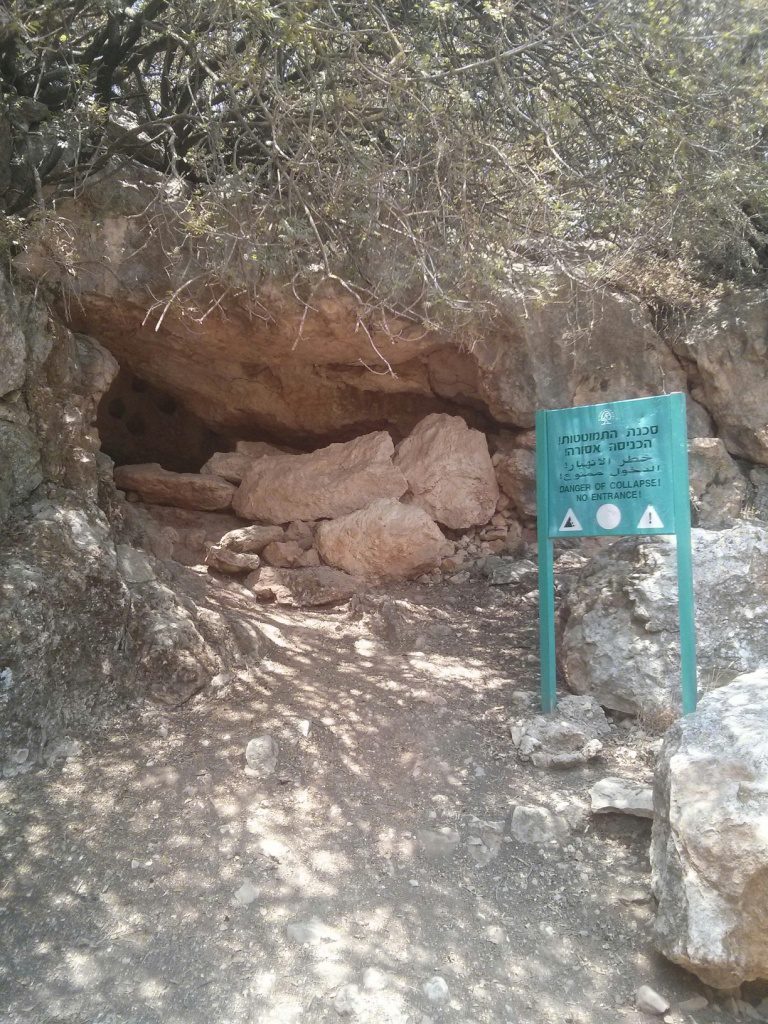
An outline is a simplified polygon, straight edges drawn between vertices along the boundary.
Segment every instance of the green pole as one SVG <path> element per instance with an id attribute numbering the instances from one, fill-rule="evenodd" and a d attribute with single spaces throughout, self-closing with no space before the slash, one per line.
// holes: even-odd
<path id="1" fill-rule="evenodd" d="M 682 703 L 683 715 L 695 711 L 697 702 L 697 677 L 691 531 L 685 396 L 681 394 L 669 396 L 675 400 L 672 409 L 673 439 L 673 477 L 677 558 L 678 600 L 680 639 Z"/>
<path id="2" fill-rule="evenodd" d="M 543 712 L 548 713 L 554 711 L 556 703 L 556 671 L 555 648 L 554 605 L 553 542 L 548 538 L 548 469 L 547 414 L 545 410 L 536 413 L 536 475 L 539 608 L 541 686 L 541 704 Z"/>

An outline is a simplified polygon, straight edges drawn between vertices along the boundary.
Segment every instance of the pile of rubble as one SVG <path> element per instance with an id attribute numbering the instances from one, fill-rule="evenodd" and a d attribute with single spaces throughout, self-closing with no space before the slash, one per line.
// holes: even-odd
<path id="1" fill-rule="evenodd" d="M 214 454 L 198 473 L 173 473 L 156 464 L 126 465 L 115 468 L 115 482 L 130 503 L 128 517 L 140 543 L 155 555 L 191 564 L 206 563 L 212 570 L 230 574 L 255 573 L 265 566 L 286 570 L 315 569 L 324 565 L 365 580 L 440 579 L 446 574 L 461 582 L 490 555 L 519 553 L 523 539 L 523 523 L 534 515 L 534 468 L 530 434 L 494 438 L 493 458 L 485 434 L 468 427 L 463 418 L 436 413 L 425 417 L 397 447 L 385 430 L 300 455 L 262 442 L 237 442 L 234 451 Z"/>

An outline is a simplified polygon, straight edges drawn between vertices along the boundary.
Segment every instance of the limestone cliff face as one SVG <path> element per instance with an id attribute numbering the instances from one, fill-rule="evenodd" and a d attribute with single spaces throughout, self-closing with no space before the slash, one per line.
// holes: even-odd
<path id="1" fill-rule="evenodd" d="M 78 722 L 98 720 L 99 712 L 112 709 L 117 699 L 126 700 L 148 691 L 171 703 L 185 699 L 238 655 L 225 623 L 199 614 L 194 598 L 185 595 L 186 580 L 177 580 L 161 565 L 120 542 L 121 518 L 114 490 L 111 461 L 101 456 L 95 424 L 97 404 L 118 369 L 115 359 L 93 339 L 70 332 L 29 296 L 14 291 L 0 276 L 0 746 L 10 737 L 27 742 L 30 728 L 38 741 Z"/>
<path id="2" fill-rule="evenodd" d="M 399 440 L 428 412 L 460 412 L 480 427 L 495 422 L 518 428 L 531 428 L 536 408 L 640 396 L 687 387 L 681 365 L 652 326 L 647 310 L 637 299 L 607 292 L 597 295 L 552 271 L 531 270 L 527 284 L 508 289 L 501 324 L 470 346 L 405 319 L 373 320 L 349 293 L 327 284 L 303 307 L 288 289 L 264 288 L 257 302 L 200 289 L 202 272 L 191 251 L 180 280 L 169 276 L 166 248 L 179 243 L 161 226 L 157 209 L 160 184 L 143 171 L 124 166 L 57 210 L 67 222 L 66 256 L 42 233 L 25 257 L 23 271 L 60 289 L 62 310 L 72 327 L 98 338 L 128 371 L 169 395 L 216 432 L 237 437 L 271 435 L 308 447 L 385 427 Z"/>

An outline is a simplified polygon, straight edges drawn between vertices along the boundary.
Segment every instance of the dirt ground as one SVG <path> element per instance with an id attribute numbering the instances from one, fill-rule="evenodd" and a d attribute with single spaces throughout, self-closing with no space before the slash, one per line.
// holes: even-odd
<path id="1" fill-rule="evenodd" d="M 651 780 L 654 738 L 617 722 L 599 762 L 559 773 L 519 764 L 507 730 L 516 706 L 535 714 L 537 677 L 536 595 L 521 588 L 445 584 L 392 587 L 371 596 L 362 611 L 303 612 L 251 605 L 225 586 L 214 594 L 254 637 L 254 664 L 237 678 L 226 678 L 174 712 L 148 704 L 118 717 L 102 735 L 84 737 L 68 758 L 0 782 L 0 1021 L 4 1024 L 281 1024 L 356 1020 L 388 1024 L 443 1022 L 517 1024 L 613 1024 L 649 1020 L 635 1008 L 635 989 L 648 983 L 673 1003 L 669 1021 L 731 1021 L 737 1005 L 726 1001 L 689 1014 L 677 1008 L 682 1000 L 708 994 L 696 980 L 654 954 L 650 940 L 649 821 L 588 814 L 588 790 L 609 773 Z M 569 823 L 569 836 L 545 846 L 520 843 L 510 836 L 510 814 L 518 803 L 546 806 Z M 246 775 L 244 749 L 250 738 L 267 733 L 280 743 L 278 767 L 266 780 Z"/>

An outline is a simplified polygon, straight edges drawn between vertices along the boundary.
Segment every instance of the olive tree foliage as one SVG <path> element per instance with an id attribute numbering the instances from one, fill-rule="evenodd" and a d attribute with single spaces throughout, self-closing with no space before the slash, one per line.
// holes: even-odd
<path id="1" fill-rule="evenodd" d="M 766 0 L 140 0 L 128 5 L 114 0 L 0 0 L 0 192 L 16 246 L 24 246 L 23 225 L 56 217 L 57 204 L 122 159 L 148 165 L 172 192 L 175 244 L 166 246 L 169 276 L 182 295 L 189 266 L 202 267 L 214 294 L 255 298 L 265 280 L 289 281 L 297 295 L 308 296 L 319 281 L 332 280 L 368 305 L 449 327 L 494 310 L 519 265 L 554 265 L 573 275 L 671 297 L 693 279 L 755 277 L 766 253 L 768 166 L 766 162 Z"/>

